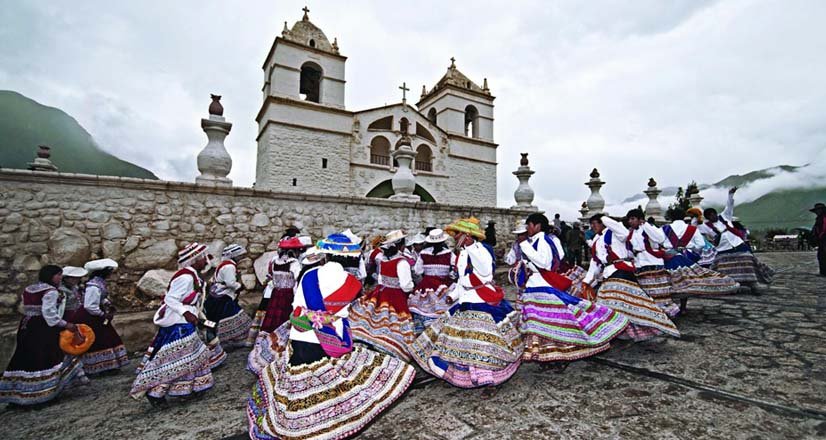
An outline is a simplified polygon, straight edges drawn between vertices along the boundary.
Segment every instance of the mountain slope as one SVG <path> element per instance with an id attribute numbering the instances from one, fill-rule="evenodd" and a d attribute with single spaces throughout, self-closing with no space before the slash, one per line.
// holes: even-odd
<path id="1" fill-rule="evenodd" d="M 0 91 L 0 114 L 4 115 L 0 120 L 0 167 L 26 169 L 28 163 L 34 159 L 38 145 L 44 144 L 52 147 L 51 161 L 63 172 L 68 172 L 154 179 L 158 178 L 150 171 L 120 159 L 100 149 L 90 134 L 73 118 L 60 109 L 44 106 L 18 93 L 10 91 Z"/>

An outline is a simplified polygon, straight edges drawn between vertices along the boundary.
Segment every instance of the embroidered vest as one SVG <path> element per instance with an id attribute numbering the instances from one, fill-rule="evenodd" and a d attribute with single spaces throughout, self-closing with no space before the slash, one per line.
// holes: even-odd
<path id="1" fill-rule="evenodd" d="M 452 252 L 447 251 L 437 255 L 426 253 L 419 254 L 423 264 L 423 274 L 426 276 L 441 277 L 443 278 L 449 276 L 451 268 Z"/>

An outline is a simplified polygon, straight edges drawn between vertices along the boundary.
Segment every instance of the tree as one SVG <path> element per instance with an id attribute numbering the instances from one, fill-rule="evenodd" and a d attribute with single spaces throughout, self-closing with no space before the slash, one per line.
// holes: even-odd
<path id="1" fill-rule="evenodd" d="M 675 196 L 674 202 L 670 204 L 666 212 L 667 219 L 673 220 L 679 220 L 674 218 L 674 210 L 679 209 L 685 211 L 691 208 L 690 197 L 694 194 L 698 193 L 699 189 L 697 184 L 695 181 L 691 181 L 685 188 L 679 187 Z"/>

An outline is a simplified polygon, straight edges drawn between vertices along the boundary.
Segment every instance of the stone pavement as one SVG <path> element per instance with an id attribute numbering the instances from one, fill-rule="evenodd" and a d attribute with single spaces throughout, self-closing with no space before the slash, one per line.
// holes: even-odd
<path id="1" fill-rule="evenodd" d="M 360 435 L 365 439 L 634 438 L 692 439 L 699 438 L 826 438 L 826 279 L 815 277 L 814 253 L 759 254 L 778 271 L 775 284 L 753 295 L 689 301 L 689 312 L 675 320 L 683 335 L 680 339 L 666 338 L 635 344 L 620 342 L 600 357 L 571 364 L 563 373 L 534 364 L 524 364 L 509 382 L 491 389 L 461 390 L 435 380 L 417 381 L 416 387 Z M 164 412 L 153 411 L 145 401 L 137 402 L 126 396 L 133 376 L 131 369 L 119 375 L 95 379 L 91 385 L 68 392 L 56 402 L 36 410 L 0 409 L 0 438 L 144 438 L 149 439 L 242 437 L 247 427 L 243 408 L 254 377 L 243 370 L 246 352 L 231 353 L 227 364 L 215 372 L 216 387 L 199 401 L 177 402 Z"/>

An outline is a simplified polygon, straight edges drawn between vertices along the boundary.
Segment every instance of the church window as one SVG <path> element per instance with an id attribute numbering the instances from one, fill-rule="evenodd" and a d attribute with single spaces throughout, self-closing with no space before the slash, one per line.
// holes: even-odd
<path id="1" fill-rule="evenodd" d="M 328 164 L 327 158 L 322 158 L 322 168 L 325 169 L 327 168 L 327 164 Z"/>
<path id="2" fill-rule="evenodd" d="M 388 139 L 382 136 L 377 136 L 371 140 L 370 147 L 370 163 L 378 165 L 387 166 L 390 164 L 390 143 Z"/>
<path id="3" fill-rule="evenodd" d="M 418 123 L 416 123 L 416 135 L 420 137 L 428 140 L 431 142 L 436 143 L 436 142 L 432 134 L 422 125 Z"/>
<path id="4" fill-rule="evenodd" d="M 311 62 L 308 62 L 301 66 L 299 93 L 303 100 L 320 103 L 320 99 L 322 75 L 322 68 L 316 64 Z"/>
<path id="5" fill-rule="evenodd" d="M 478 138 L 479 134 L 479 129 L 478 125 L 479 119 L 479 114 L 477 109 L 473 105 L 468 105 L 465 110 L 465 121 L 464 119 L 465 127 L 465 136 L 476 138 Z"/>
<path id="6" fill-rule="evenodd" d="M 432 155 L 430 147 L 424 144 L 420 144 L 416 150 L 415 165 L 415 170 L 421 171 L 432 172 Z"/>
<path id="7" fill-rule="evenodd" d="M 297 180 L 298 179 L 294 178 L 292 180 L 292 185 L 293 187 L 297 186 Z"/>
<path id="8" fill-rule="evenodd" d="M 314 39 L 310 39 L 309 42 L 309 46 L 313 48 L 317 47 L 316 46 L 316 43 Z"/>
<path id="9" fill-rule="evenodd" d="M 399 131 L 402 133 L 408 133 L 409 131 L 409 122 L 407 118 L 401 118 L 400 122 L 399 123 Z"/>
<path id="10" fill-rule="evenodd" d="M 392 130 L 393 116 L 386 116 L 388 117 L 381 118 L 373 122 L 368 126 L 368 130 Z"/>
<path id="11" fill-rule="evenodd" d="M 435 126 L 437 123 L 437 112 L 435 108 L 431 108 L 428 113 L 428 118 L 432 124 L 433 123 Z"/>

